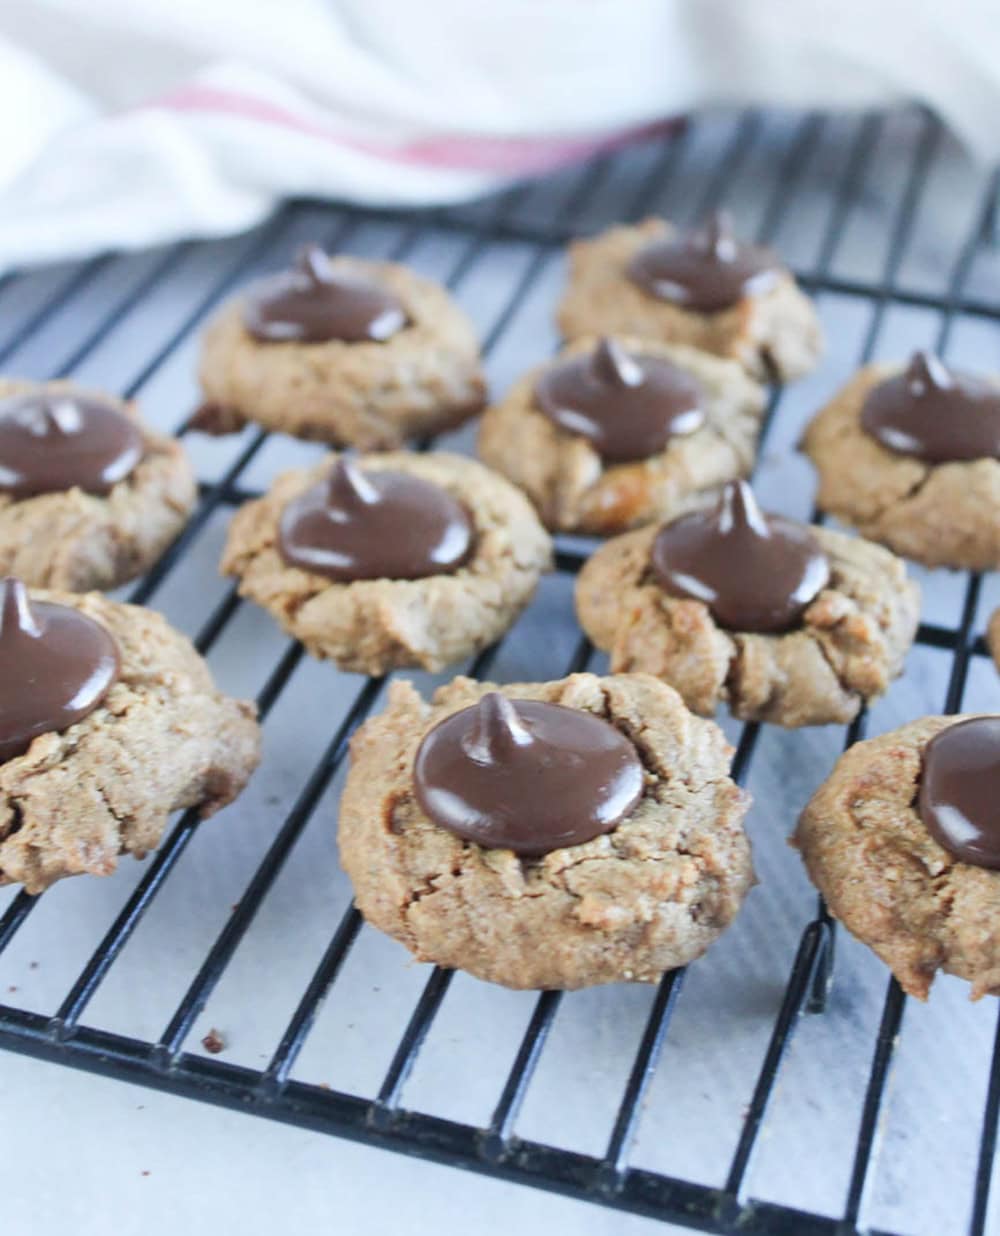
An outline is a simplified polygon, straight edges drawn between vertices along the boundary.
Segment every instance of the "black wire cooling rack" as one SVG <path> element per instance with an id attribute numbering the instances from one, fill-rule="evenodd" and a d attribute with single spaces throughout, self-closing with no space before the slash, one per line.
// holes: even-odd
<path id="1" fill-rule="evenodd" d="M 948 349 L 957 320 L 1000 331 L 1000 299 L 976 265 L 990 250 L 998 182 L 982 173 L 977 195 L 947 216 L 948 278 L 937 284 L 920 265 L 923 249 L 938 237 L 937 207 L 949 194 L 949 169 L 957 155 L 935 121 L 921 112 L 855 117 L 742 115 L 697 121 L 635 151 L 614 153 L 539 186 L 522 185 L 489 202 L 451 211 L 379 214 L 294 202 L 251 236 L 213 246 L 184 245 L 127 259 L 109 257 L 0 281 L 0 364 L 42 377 L 87 375 L 89 362 L 113 341 L 133 367 L 123 393 L 142 398 L 162 368 L 186 350 L 213 306 L 250 275 L 285 262 L 289 246 L 306 225 L 331 248 L 344 247 L 358 229 L 375 221 L 392 236 L 387 255 L 403 261 L 430 238 L 445 238 L 452 258 L 444 280 L 459 292 L 487 258 L 509 253 L 517 269 L 491 313 L 482 343 L 487 356 L 510 334 L 567 239 L 612 221 L 662 209 L 691 220 L 722 203 L 739 209 L 746 186 L 767 171 L 768 192 L 758 195 L 753 231 L 761 242 L 794 235 L 807 191 L 824 202 L 822 226 L 813 229 L 811 262 L 797 263 L 802 286 L 819 297 L 842 297 L 867 313 L 856 363 L 874 356 L 890 310 L 921 314 L 939 351 Z M 345 761 L 349 738 L 377 701 L 384 683 L 352 679 L 352 699 L 309 775 L 284 793 L 270 842 L 157 1038 L 135 1038 L 87 1018 L 92 1003 L 197 832 L 194 812 L 177 820 L 53 1012 L 0 1005 L 0 1047 L 428 1159 L 711 1232 L 831 1236 L 873 1230 L 863 1211 L 878 1151 L 888 1081 L 908 1003 L 894 980 L 886 987 L 874 1041 L 859 1027 L 869 1061 L 860 1107 L 845 1113 L 851 1156 L 842 1203 L 824 1213 L 758 1196 L 747 1182 L 804 1013 L 822 1014 L 833 974 L 834 926 L 823 907 L 801 922 L 797 953 L 767 1013 L 770 1024 L 739 1126 L 729 1131 L 728 1166 L 714 1184 L 637 1166 L 631 1155 L 685 980 L 683 970 L 665 975 L 651 998 L 601 1154 L 590 1154 L 521 1135 L 517 1124 L 564 995 L 538 993 L 493 1099 L 491 1119 L 478 1125 L 404 1104 L 405 1086 L 452 985 L 453 973 L 431 969 L 377 1086 L 362 1094 L 296 1078 L 294 1068 L 362 930 L 352 905 L 341 914 L 264 1067 L 250 1067 L 194 1050 L 190 1037 L 315 811 Z M 203 482 L 198 510 L 176 543 L 126 598 L 156 605 L 159 594 L 218 516 L 257 491 L 245 481 L 265 446 L 266 434 L 249 430 L 216 475 Z M 983 1097 L 963 1114 L 978 1130 L 965 1193 L 948 1199 L 960 1231 L 985 1232 L 1000 1105 L 1000 1035 L 997 1031 Z M 924 622 L 917 644 L 951 658 L 942 709 L 959 712 L 972 664 L 986 668 L 984 640 L 975 633 L 982 580 L 969 576 L 955 622 Z M 303 659 L 301 647 L 284 643 L 256 698 L 266 724 Z M 195 635 L 198 649 L 208 654 L 244 608 L 233 588 L 223 593 Z M 0 953 L 7 951 L 42 899 L 15 893 L 0 917 Z M 176 281 L 182 268 L 199 272 L 195 299 L 149 319 L 144 308 Z M 745 783 L 763 736 L 759 725 L 732 727 L 736 745 L 732 775 Z M 878 232 L 877 257 L 844 265 L 841 249 L 860 225 Z M 586 555 L 579 543 L 560 541 L 556 571 L 572 577 Z M 592 649 L 579 640 L 569 663 L 552 664 L 550 678 L 591 663 Z M 769 407 L 768 432 L 781 423 L 785 396 L 775 388 Z M 484 676 L 499 652 L 495 647 L 477 657 L 471 672 Z M 865 735 L 864 715 L 846 730 L 847 746 Z M 239 802 L 218 827 L 239 828 Z"/>

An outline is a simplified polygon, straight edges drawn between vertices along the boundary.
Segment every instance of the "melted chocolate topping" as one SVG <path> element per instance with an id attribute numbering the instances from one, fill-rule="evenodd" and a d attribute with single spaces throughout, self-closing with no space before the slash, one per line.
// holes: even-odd
<path id="1" fill-rule="evenodd" d="M 300 253 L 295 269 L 277 274 L 263 281 L 249 293 L 244 312 L 244 322 L 248 331 L 259 341 L 314 343 L 338 340 L 346 342 L 385 341 L 405 327 L 409 321 L 405 308 L 395 295 L 376 282 L 358 275 L 339 272 L 319 246 L 309 245 Z"/>
<path id="2" fill-rule="evenodd" d="M 426 735 L 417 752 L 414 768 L 414 789 L 422 810 L 434 823 L 484 847 L 510 849 L 525 857 L 537 857 L 561 848 L 578 845 L 614 829 L 632 810 L 643 793 L 644 771 L 635 748 L 613 725 L 584 711 L 543 702 L 523 700 L 513 701 L 498 693 L 488 693 L 476 704 L 446 718 Z"/>
<path id="3" fill-rule="evenodd" d="M 744 297 L 762 294 L 774 285 L 782 268 L 779 258 L 768 249 L 738 241 L 733 235 L 728 214 L 716 213 L 699 230 L 655 240 L 638 251 L 629 262 L 626 272 L 629 278 L 649 295 L 698 312 L 708 313 L 728 309 Z"/>
<path id="4" fill-rule="evenodd" d="M 362 472 L 349 458 L 340 457 L 327 478 L 286 505 L 279 524 L 279 550 L 287 563 L 341 582 L 374 578 L 413 579 L 453 572 L 466 562 L 473 551 L 473 524 L 463 507 L 445 490 L 413 475 L 385 470 Z"/>
<path id="5" fill-rule="evenodd" d="M 18 498 L 79 488 L 90 494 L 104 494 L 132 472 L 144 453 L 143 437 L 136 425 L 113 405 L 85 395 L 37 391 L 0 400 L 0 491 Z"/>
<path id="6" fill-rule="evenodd" d="M 961 861 L 986 868 L 1000 869 L 1000 715 L 963 720 L 939 732 L 925 748 L 918 800 L 919 813 L 930 834 L 946 849 Z"/>
<path id="7" fill-rule="evenodd" d="M 37 735 L 65 730 L 97 707 L 117 677 L 120 665 L 117 644 L 103 626 L 73 608 L 46 602 L 32 602 L 22 581 L 8 577 L 0 583 L 0 762 L 24 753 Z"/>
<path id="8" fill-rule="evenodd" d="M 937 357 L 927 352 L 916 352 L 905 371 L 884 381 L 872 389 L 863 406 L 860 423 L 866 432 L 889 450 L 933 463 L 1000 457 L 1000 390 L 976 378 L 953 371 Z"/>
<path id="9" fill-rule="evenodd" d="M 703 601 L 723 628 L 744 632 L 782 632 L 791 629 L 829 580 L 829 563 L 809 527 L 774 515 L 763 514 L 748 483 L 741 481 L 728 484 L 715 508 L 686 515 L 664 526 L 653 543 L 650 565 L 657 583 L 671 595 Z"/>
<path id="10" fill-rule="evenodd" d="M 698 383 L 681 369 L 661 358 L 630 354 L 612 339 L 602 339 L 592 353 L 571 358 L 544 371 L 535 386 L 535 406 L 562 429 L 586 438 L 602 458 L 615 463 L 646 458 L 662 450 L 672 436 L 692 433 L 703 425 L 702 391 Z"/>

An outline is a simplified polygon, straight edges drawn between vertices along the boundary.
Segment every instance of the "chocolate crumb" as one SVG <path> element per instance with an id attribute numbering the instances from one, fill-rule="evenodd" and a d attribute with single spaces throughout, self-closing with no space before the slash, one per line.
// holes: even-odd
<path id="1" fill-rule="evenodd" d="M 151 1175 L 151 1171 L 147 1169 L 141 1171 L 141 1176 L 145 1177 L 149 1177 Z"/>
<path id="2" fill-rule="evenodd" d="M 202 1040 L 202 1044 L 206 1051 L 212 1054 L 218 1054 L 222 1052 L 226 1045 L 226 1041 L 219 1031 L 212 1027 Z"/>

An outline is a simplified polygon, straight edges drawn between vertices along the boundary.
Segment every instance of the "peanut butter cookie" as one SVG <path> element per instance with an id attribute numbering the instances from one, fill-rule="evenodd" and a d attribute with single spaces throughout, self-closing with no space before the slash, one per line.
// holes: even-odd
<path id="1" fill-rule="evenodd" d="M 849 748 L 802 813 L 794 839 L 811 878 L 838 920 L 885 961 L 907 993 L 925 1000 L 936 972 L 942 970 L 970 981 L 972 998 L 1000 993 L 1000 830 L 996 808 L 996 790 L 1000 767 L 1000 717 L 929 716 Z"/>
<path id="2" fill-rule="evenodd" d="M 666 344 L 619 336 L 601 340 L 586 338 L 572 343 L 554 360 L 520 378 L 503 401 L 487 410 L 481 422 L 478 450 L 483 460 L 525 490 L 550 530 L 609 535 L 710 503 L 728 480 L 748 474 L 752 467 L 765 403 L 763 390 L 733 363 L 680 344 Z M 562 390 L 572 380 L 579 390 Z"/>
<path id="3" fill-rule="evenodd" d="M 957 373 L 928 353 L 917 353 L 906 366 L 879 364 L 863 367 L 816 417 L 803 437 L 803 447 L 819 472 L 818 504 L 822 509 L 857 528 L 863 535 L 927 566 L 990 570 L 1000 566 L 1000 382 Z"/>
<path id="4" fill-rule="evenodd" d="M 740 363 L 754 378 L 790 380 L 813 370 L 822 352 L 822 335 L 812 302 L 800 291 L 792 275 L 770 251 L 735 240 L 724 217 L 716 217 L 699 230 L 684 234 L 663 220 L 652 218 L 636 225 L 619 225 L 595 237 L 574 242 L 569 248 L 569 281 L 556 317 L 564 338 L 610 334 L 688 345 Z"/>
<path id="5" fill-rule="evenodd" d="M 522 493 L 475 461 L 451 454 L 391 453 L 361 457 L 355 462 L 333 456 L 312 469 L 282 474 L 264 498 L 244 505 L 233 520 L 222 562 L 222 572 L 239 577 L 240 593 L 263 606 L 315 656 L 335 661 L 341 668 L 374 674 L 409 665 L 437 670 L 489 644 L 506 631 L 533 596 L 539 578 L 551 562 L 551 541 Z"/>
<path id="6" fill-rule="evenodd" d="M 609 653 L 613 672 L 648 672 L 673 685 L 693 711 L 710 717 L 723 701 L 735 716 L 791 727 L 851 721 L 863 704 L 882 694 L 899 671 L 917 628 L 920 594 L 899 559 L 880 547 L 854 537 L 763 515 L 744 482 L 727 488 L 716 509 L 693 514 L 663 526 L 630 532 L 603 545 L 585 564 L 577 581 L 576 602 L 580 623 L 595 645 Z"/>
<path id="7" fill-rule="evenodd" d="M 0 573 L 17 575 L 30 585 L 74 591 L 113 588 L 144 572 L 155 562 L 187 522 L 197 494 L 194 474 L 180 442 L 155 432 L 142 422 L 135 405 L 64 382 L 37 383 L 0 379 Z"/>
<path id="8" fill-rule="evenodd" d="M 107 875 L 115 870 L 120 853 L 142 856 L 158 845 L 171 811 L 196 806 L 207 817 L 239 794 L 259 760 L 259 736 L 253 704 L 227 698 L 215 688 L 207 667 L 188 640 L 148 609 L 114 603 L 98 595 L 25 590 L 22 582 L 9 579 L 0 588 L 0 666 L 5 699 L 0 722 L 0 884 L 21 883 L 29 893 L 38 893 L 62 877 L 80 874 Z"/>
<path id="9" fill-rule="evenodd" d="M 733 920 L 753 881 L 749 844 L 741 824 L 750 800 L 728 777 L 731 751 L 717 726 L 693 716 L 672 689 L 644 674 L 604 678 L 579 673 L 557 682 L 496 687 L 460 677 L 438 691 L 428 705 L 407 682 L 393 682 L 385 712 L 368 720 L 352 740 L 352 763 L 340 807 L 339 850 L 365 918 L 404 944 L 418 959 L 458 968 L 507 987 L 570 989 L 617 981 L 655 981 L 662 972 L 697 958 Z"/>
<path id="10" fill-rule="evenodd" d="M 199 373 L 205 401 L 193 420 L 194 427 L 215 433 L 235 432 L 248 421 L 302 438 L 370 450 L 396 448 L 412 437 L 439 432 L 479 412 L 486 398 L 476 335 L 468 319 L 442 287 L 398 264 L 343 257 L 329 258 L 314 246 L 302 253 L 297 269 L 270 277 L 225 306 L 206 331 Z"/>

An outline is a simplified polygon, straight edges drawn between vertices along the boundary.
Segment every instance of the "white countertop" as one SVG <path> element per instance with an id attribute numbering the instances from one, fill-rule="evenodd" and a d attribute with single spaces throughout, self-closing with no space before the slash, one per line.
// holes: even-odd
<path id="1" fill-rule="evenodd" d="M 306 1236 L 325 1231 L 361 1236 L 436 1236 L 459 1231 L 480 1236 L 545 1236 L 570 1232 L 577 1236 L 650 1236 L 682 1230 L 656 1222 L 267 1121 L 32 1060 L 0 1055 L 0 1185 L 4 1231 L 14 1236 L 224 1236 L 268 1236 L 289 1231 Z"/>

